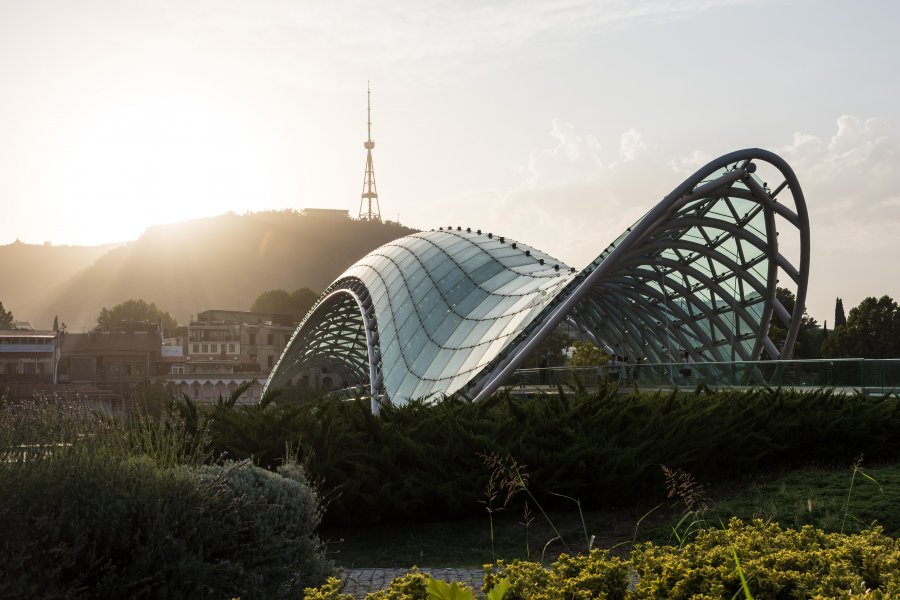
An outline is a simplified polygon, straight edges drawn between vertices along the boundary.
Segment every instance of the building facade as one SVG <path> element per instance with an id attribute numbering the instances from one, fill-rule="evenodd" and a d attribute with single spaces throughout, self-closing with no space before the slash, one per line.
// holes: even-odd
<path id="1" fill-rule="evenodd" d="M 50 330 L 33 330 L 29 328 L 4 331 L 0 331 L 0 380 L 10 383 L 40 383 L 51 384 L 56 382 L 56 367 L 59 353 L 58 332 Z"/>
<path id="2" fill-rule="evenodd" d="M 250 386 L 237 401 L 242 404 L 257 402 L 262 397 L 263 385 L 295 328 L 289 315 L 220 310 L 209 310 L 200 313 L 189 325 L 187 335 L 182 344 L 163 346 L 159 374 L 163 380 L 174 384 L 178 391 L 199 402 L 213 402 L 227 398 L 244 383 Z"/>
<path id="3" fill-rule="evenodd" d="M 107 388 L 116 391 L 125 391 L 136 386 L 148 384 L 156 373 L 161 351 L 161 335 L 157 332 L 120 333 L 116 332 L 92 332 L 83 334 L 67 333 L 61 335 L 59 373 L 59 381 L 63 383 L 92 383 L 102 388 Z"/>

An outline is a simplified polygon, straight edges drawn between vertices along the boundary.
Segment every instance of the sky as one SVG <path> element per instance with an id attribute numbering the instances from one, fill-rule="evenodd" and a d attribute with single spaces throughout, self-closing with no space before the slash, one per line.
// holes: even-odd
<path id="1" fill-rule="evenodd" d="M 633 222 L 706 161 L 733 150 L 759 146 L 781 155 L 796 171 L 810 210 L 812 249 L 808 310 L 815 319 L 832 323 L 837 296 L 848 310 L 867 296 L 900 295 L 900 40 L 900 4 L 891 1 L 733 0 L 302 1 L 296 0 L 0 0 L 0 243 L 95 244 L 133 240 L 151 225 L 234 212 L 325 207 L 359 212 L 365 162 L 367 82 L 371 82 L 375 173 L 382 217 L 424 230 L 456 224 L 489 230 L 539 248 L 573 266 L 582 268 Z"/>

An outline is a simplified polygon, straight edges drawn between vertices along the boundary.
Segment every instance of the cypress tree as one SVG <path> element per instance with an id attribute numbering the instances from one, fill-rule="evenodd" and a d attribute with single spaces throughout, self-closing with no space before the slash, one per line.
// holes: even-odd
<path id="1" fill-rule="evenodd" d="M 836 328 L 846 324 L 846 319 L 843 305 L 841 297 L 836 299 L 835 314 L 834 327 Z"/>

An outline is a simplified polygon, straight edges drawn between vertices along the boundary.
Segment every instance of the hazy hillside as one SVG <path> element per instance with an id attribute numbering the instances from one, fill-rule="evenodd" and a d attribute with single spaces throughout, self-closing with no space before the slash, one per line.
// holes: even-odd
<path id="1" fill-rule="evenodd" d="M 291 210 L 243 215 L 227 214 L 216 217 L 150 228 L 137 240 L 110 250 L 40 301 L 35 301 L 33 310 L 21 311 L 40 323 L 50 323 L 55 314 L 74 331 L 93 326 L 102 307 L 109 307 L 130 298 L 141 298 L 172 314 L 182 323 L 201 310 L 216 308 L 247 310 L 261 292 L 276 288 L 291 290 L 306 286 L 318 292 L 355 261 L 377 246 L 415 231 L 394 223 L 385 224 L 353 221 L 329 221 L 301 215 Z M 40 290 L 31 289 L 32 298 Z"/>
<path id="2" fill-rule="evenodd" d="M 90 266 L 99 258 L 116 246 L 114 245 L 92 246 L 60 246 L 24 244 L 18 241 L 8 245 L 0 245 L 0 302 L 13 313 L 16 319 L 31 321 L 36 328 L 48 328 L 52 325 L 53 315 L 48 315 L 38 311 L 37 306 L 56 294 L 62 284 L 75 274 Z"/>

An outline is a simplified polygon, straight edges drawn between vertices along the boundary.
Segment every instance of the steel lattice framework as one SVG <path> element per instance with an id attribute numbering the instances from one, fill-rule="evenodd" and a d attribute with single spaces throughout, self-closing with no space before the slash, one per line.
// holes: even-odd
<path id="1" fill-rule="evenodd" d="M 312 368 L 327 368 L 346 386 L 368 386 L 375 412 L 379 403 L 457 393 L 476 401 L 492 394 L 550 332 L 565 320 L 609 352 L 653 362 L 673 362 L 685 351 L 696 361 L 719 362 L 789 356 L 798 332 L 806 298 L 810 248 L 808 216 L 800 185 L 787 163 L 769 151 L 750 149 L 728 154 L 707 164 L 670 193 L 580 272 L 529 246 L 472 228 L 448 227 L 404 237 L 377 249 L 352 266 L 329 287 L 302 321 L 271 375 L 268 386 L 286 386 Z M 791 312 L 775 297 L 777 286 L 789 288 L 797 298 Z M 781 331 L 778 345 L 770 337 L 770 325 Z M 778 183 L 770 187 L 761 174 Z"/>

